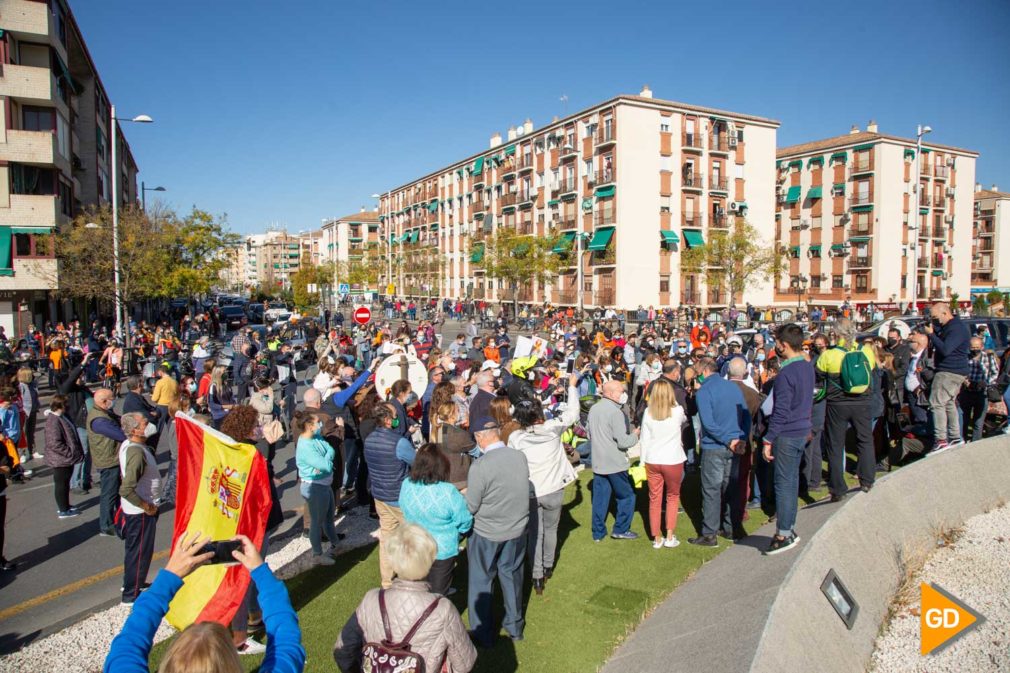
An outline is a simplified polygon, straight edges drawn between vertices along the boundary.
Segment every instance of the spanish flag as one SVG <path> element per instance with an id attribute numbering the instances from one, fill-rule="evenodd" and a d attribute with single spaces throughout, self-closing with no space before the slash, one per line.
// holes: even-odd
<path id="1" fill-rule="evenodd" d="M 245 534 L 257 547 L 261 549 L 271 503 L 266 461 L 253 445 L 236 442 L 225 435 L 182 414 L 175 416 L 178 450 L 176 507 L 172 546 L 173 550 L 181 534 L 198 532 L 212 540 L 227 540 L 238 534 Z M 184 585 L 172 600 L 166 619 L 180 631 L 193 623 L 212 621 L 228 626 L 245 595 L 250 580 L 249 573 L 239 565 L 204 565 L 185 578 Z"/>

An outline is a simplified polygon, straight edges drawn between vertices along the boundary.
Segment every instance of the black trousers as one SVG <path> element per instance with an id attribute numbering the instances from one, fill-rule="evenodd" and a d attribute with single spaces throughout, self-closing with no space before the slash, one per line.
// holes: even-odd
<path id="1" fill-rule="evenodd" d="M 0 562 L 6 562 L 6 558 L 3 553 L 5 541 L 5 524 L 7 505 L 7 499 L 6 495 L 0 495 Z"/>
<path id="2" fill-rule="evenodd" d="M 845 445 L 847 429 L 851 425 L 856 436 L 858 463 L 857 469 L 860 485 L 873 486 L 876 464 L 869 403 L 846 403 L 836 404 L 829 401 L 827 405 L 824 435 L 824 448 L 827 454 L 829 491 L 833 495 L 841 495 L 848 491 L 844 476 Z"/>
<path id="3" fill-rule="evenodd" d="M 146 581 L 154 550 L 155 534 L 158 517 L 145 514 L 125 515 L 125 546 L 123 592 L 123 597 L 129 599 L 137 597 Z"/>
<path id="4" fill-rule="evenodd" d="M 73 466 L 53 468 L 54 491 L 56 503 L 60 513 L 69 510 L 70 506 L 69 496 L 70 494 L 70 481 L 73 469 Z"/>
<path id="5" fill-rule="evenodd" d="M 448 559 L 435 560 L 432 565 L 426 580 L 429 584 L 431 593 L 443 595 L 446 595 L 452 583 L 453 575 L 456 561 L 456 557 L 452 557 Z"/>

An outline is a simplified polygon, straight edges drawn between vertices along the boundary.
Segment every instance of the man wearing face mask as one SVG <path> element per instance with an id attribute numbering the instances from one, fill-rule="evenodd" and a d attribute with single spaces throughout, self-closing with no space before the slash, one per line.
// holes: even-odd
<path id="1" fill-rule="evenodd" d="M 617 514 L 611 535 L 613 539 L 626 540 L 637 539 L 638 535 L 630 530 L 634 510 L 635 496 L 628 473 L 630 465 L 627 452 L 638 440 L 638 429 L 630 430 L 628 417 L 624 409 L 628 402 L 628 394 L 623 383 L 618 381 L 608 381 L 601 387 L 602 398 L 592 406 L 588 415 L 588 431 L 591 447 L 591 457 L 594 476 L 592 483 L 592 534 L 594 541 L 599 542 L 607 535 L 606 519 L 612 493 L 616 499 Z"/>
<path id="2" fill-rule="evenodd" d="M 987 388 L 995 384 L 999 374 L 999 366 L 994 354 L 983 349 L 983 340 L 979 337 L 972 337 L 970 341 L 969 354 L 969 372 L 967 381 L 959 396 L 958 402 L 963 413 L 965 441 L 977 441 L 982 439 L 984 423 L 988 407 Z"/>
<path id="3" fill-rule="evenodd" d="M 940 450 L 963 443 L 956 400 L 969 372 L 968 355 L 970 334 L 968 328 L 952 311 L 946 302 L 936 302 L 930 309 L 930 321 L 925 324 L 925 330 L 934 354 L 935 375 L 931 387 L 929 403 L 934 425 L 935 450 Z"/>
<path id="4" fill-rule="evenodd" d="M 116 397 L 110 389 L 100 388 L 95 392 L 93 409 L 88 413 L 86 424 L 89 445 L 94 465 L 98 470 L 101 489 L 99 521 L 101 536 L 110 537 L 115 536 L 113 521 L 114 512 L 119 505 L 119 490 L 121 483 L 118 454 L 120 444 L 127 439 L 120 426 L 120 418 L 112 411 Z"/>
<path id="5" fill-rule="evenodd" d="M 154 548 L 155 534 L 159 508 L 154 504 L 161 496 L 161 479 L 156 460 L 145 442 L 155 429 L 142 413 L 130 413 L 123 416 L 122 429 L 127 438 L 119 450 L 118 460 L 122 482 L 119 490 L 120 502 L 125 518 L 125 542 L 124 575 L 122 590 L 122 602 L 129 604 L 134 602 L 146 582 Z"/>
<path id="6" fill-rule="evenodd" d="M 901 337 L 900 331 L 895 327 L 891 327 L 887 333 L 887 343 L 885 350 L 893 355 L 893 365 L 895 378 L 900 379 L 904 378 L 907 372 L 910 356 L 910 347 Z"/>

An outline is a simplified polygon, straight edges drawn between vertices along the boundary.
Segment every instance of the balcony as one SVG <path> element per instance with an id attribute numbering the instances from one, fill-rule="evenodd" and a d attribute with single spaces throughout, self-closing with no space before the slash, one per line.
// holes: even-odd
<path id="1" fill-rule="evenodd" d="M 927 176 L 931 175 L 931 168 L 929 164 L 923 163 L 920 167 L 920 176 Z"/>
<path id="2" fill-rule="evenodd" d="M 695 150 L 700 152 L 703 148 L 703 139 L 700 134 L 682 134 L 682 148 L 686 150 Z"/>
<path id="3" fill-rule="evenodd" d="M 934 175 L 935 179 L 942 180 L 948 179 L 951 170 L 949 166 L 943 165 L 934 165 Z"/>
<path id="4" fill-rule="evenodd" d="M 697 305 L 700 301 L 700 297 L 699 293 L 689 290 L 687 290 L 682 293 L 682 304 L 687 305 Z"/>
<path id="5" fill-rule="evenodd" d="M 927 257 L 919 257 L 917 260 L 917 266 L 921 269 L 930 268 L 930 259 Z"/>
<path id="6" fill-rule="evenodd" d="M 503 193 L 499 199 L 499 205 L 503 207 L 514 206 L 518 203 L 518 194 L 514 193 Z"/>
<path id="7" fill-rule="evenodd" d="M 560 154 L 560 160 L 564 161 L 578 156 L 580 152 L 578 145 L 575 141 L 570 139 L 570 141 L 566 140 L 565 144 L 561 147 Z"/>
<path id="8" fill-rule="evenodd" d="M 573 288 L 568 290 L 562 290 L 554 293 L 554 302 L 562 304 L 575 305 L 577 302 L 577 292 Z"/>
<path id="9" fill-rule="evenodd" d="M 684 189 L 701 190 L 703 189 L 703 177 L 699 174 L 685 173 L 682 177 L 682 186 Z"/>
<path id="10" fill-rule="evenodd" d="M 596 174 L 594 179 L 596 186 L 608 185 L 614 182 L 615 176 L 613 169 L 605 169 L 600 171 Z"/>
<path id="11" fill-rule="evenodd" d="M 12 263 L 14 273 L 10 276 L 0 276 L 0 291 L 50 290 L 58 288 L 58 263 L 56 259 L 50 257 L 22 258 L 14 257 Z"/>
<path id="12" fill-rule="evenodd" d="M 852 175 L 864 173 L 869 173 L 873 171 L 873 164 L 869 161 L 856 162 L 854 161 L 852 165 L 851 171 Z"/>
<path id="13" fill-rule="evenodd" d="M 480 212 L 484 212 L 487 208 L 487 203 L 482 199 L 474 199 L 471 203 L 471 212 L 476 213 Z"/>
<path id="14" fill-rule="evenodd" d="M 615 295 L 614 290 L 610 289 L 605 289 L 595 291 L 595 305 L 597 306 L 604 307 L 613 306 L 615 302 Z"/>
<path id="15" fill-rule="evenodd" d="M 682 226 L 688 228 L 701 228 L 702 224 L 702 220 L 701 216 L 693 213 L 682 213 Z"/>
<path id="16" fill-rule="evenodd" d="M 21 227 L 28 226 L 53 227 L 61 225 L 70 219 L 62 213 L 60 199 L 54 195 L 43 195 L 9 194 L 9 208 L 0 208 L 0 226 L 10 226 Z"/>
<path id="17" fill-rule="evenodd" d="M 942 226 L 938 226 L 934 225 L 932 229 L 932 238 L 937 239 L 946 239 L 947 235 L 946 229 Z"/>
<path id="18" fill-rule="evenodd" d="M 562 179 L 559 185 L 559 194 L 567 194 L 577 192 L 577 181 L 574 179 L 570 179 L 566 180 Z"/>
<path id="19" fill-rule="evenodd" d="M 521 235 L 532 235 L 534 232 L 533 222 L 525 222 L 520 224 L 517 228 L 517 232 Z"/>
<path id="20" fill-rule="evenodd" d="M 725 135 L 714 135 L 709 138 L 708 150 L 712 152 L 727 153 L 729 152 L 729 145 Z"/>
<path id="21" fill-rule="evenodd" d="M 849 202 L 850 207 L 872 205 L 873 199 L 871 195 L 867 193 L 857 193 L 850 197 Z"/>
<path id="22" fill-rule="evenodd" d="M 612 125 L 602 125 L 597 130 L 595 137 L 595 142 L 598 148 L 613 145 L 616 141 L 616 133 Z"/>
<path id="23" fill-rule="evenodd" d="M 0 95 L 12 97 L 24 103 L 49 106 L 58 100 L 62 104 L 55 78 L 49 68 L 8 64 L 4 64 L 2 68 L 2 77 L 0 77 Z"/>
<path id="24" fill-rule="evenodd" d="M 712 191 L 728 192 L 728 178 L 712 174 L 714 175 L 710 176 L 709 190 Z"/>
<path id="25" fill-rule="evenodd" d="M 994 227 L 992 221 L 977 228 L 977 235 L 982 236 L 990 236 L 994 235 Z"/>
<path id="26" fill-rule="evenodd" d="M 709 229 L 728 229 L 729 222 L 728 218 L 724 215 L 714 215 L 710 218 L 709 225 Z"/>
<path id="27" fill-rule="evenodd" d="M 535 163 L 533 156 L 531 155 L 525 155 L 520 159 L 519 164 L 519 172 L 525 172 L 533 170 Z"/>
<path id="28" fill-rule="evenodd" d="M 7 145 L 0 153 L 3 159 L 7 161 L 33 165 L 54 165 L 63 172 L 69 174 L 71 166 L 70 161 L 59 153 L 57 134 L 51 131 L 33 131 L 12 129 L 7 131 Z"/>
<path id="29" fill-rule="evenodd" d="M 537 193 L 531 190 L 531 191 L 519 194 L 517 200 L 520 207 L 528 208 L 532 206 L 533 202 L 536 199 Z"/>
<path id="30" fill-rule="evenodd" d="M 573 213 L 572 215 L 563 215 L 559 217 L 558 222 L 559 229 L 563 230 L 572 229 L 576 228 L 576 217 Z"/>
<path id="31" fill-rule="evenodd" d="M 945 196 L 934 196 L 933 201 L 933 208 L 943 208 L 946 206 L 947 200 Z"/>
<path id="32" fill-rule="evenodd" d="M 848 261 L 848 270 L 863 269 L 868 269 L 872 267 L 872 256 L 863 256 L 861 257 L 850 257 Z"/>
<path id="33" fill-rule="evenodd" d="M 918 200 L 919 207 L 929 208 L 932 204 L 932 198 L 927 194 L 921 194 Z"/>
<path id="34" fill-rule="evenodd" d="M 605 250 L 592 252 L 590 259 L 590 264 L 593 266 L 608 266 L 616 264 L 616 246 L 612 242 Z"/>
<path id="35" fill-rule="evenodd" d="M 593 227 L 610 226 L 616 223 L 615 213 L 611 210 L 607 211 L 599 211 L 593 218 Z"/>

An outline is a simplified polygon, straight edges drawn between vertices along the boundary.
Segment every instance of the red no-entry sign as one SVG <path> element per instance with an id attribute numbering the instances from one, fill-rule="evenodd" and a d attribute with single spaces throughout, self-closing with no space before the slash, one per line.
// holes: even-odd
<path id="1" fill-rule="evenodd" d="M 369 307 L 365 306 L 359 306 L 354 310 L 353 317 L 355 322 L 361 325 L 367 324 L 371 318 L 371 312 Z"/>

